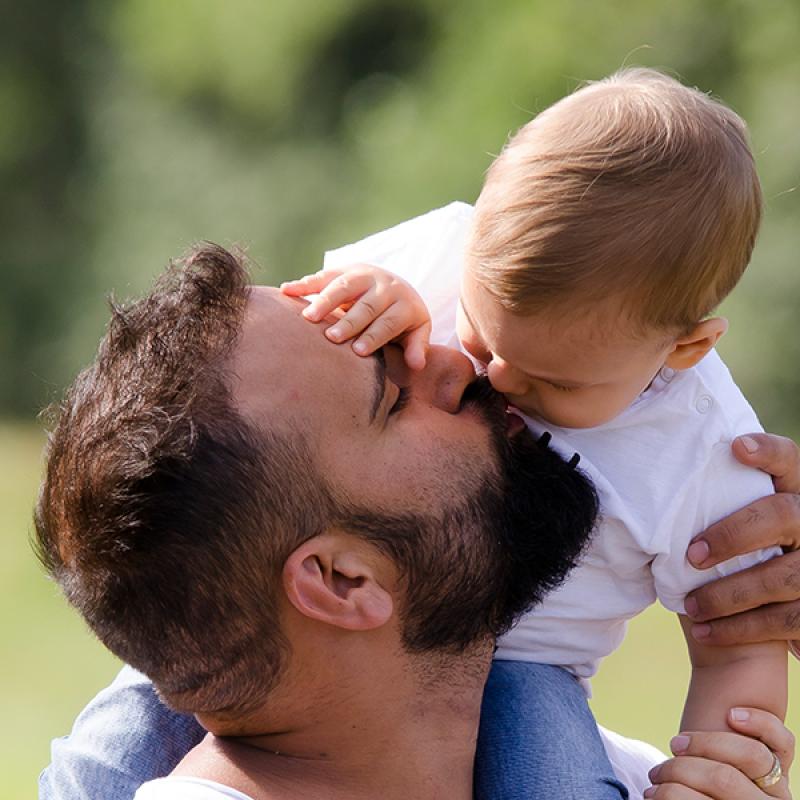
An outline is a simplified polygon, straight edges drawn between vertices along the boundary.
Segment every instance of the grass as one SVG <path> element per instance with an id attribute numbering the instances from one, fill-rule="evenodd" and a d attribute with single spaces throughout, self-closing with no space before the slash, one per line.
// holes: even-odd
<path id="1" fill-rule="evenodd" d="M 5 798 L 32 797 L 38 772 L 48 763 L 50 739 L 67 733 L 76 715 L 93 694 L 109 682 L 120 664 L 99 645 L 42 572 L 29 546 L 30 520 L 40 469 L 41 434 L 35 428 L 0 424 L 0 541 L 3 551 L 0 576 L 4 590 L 0 607 L 0 662 L 3 672 L 0 691 L 5 724 L 0 731 L 0 771 Z M 605 662 L 595 684 L 593 706 L 599 721 L 612 729 L 652 742 L 666 751 L 668 741 L 677 730 L 688 673 L 686 657 L 677 621 L 659 608 L 653 608 L 633 621 L 624 646 Z M 795 690 L 800 679 L 800 665 L 793 661 L 790 680 L 796 702 L 790 706 L 789 727 L 800 732 L 800 698 Z M 800 780 L 794 779 L 795 790 L 800 793 Z"/>

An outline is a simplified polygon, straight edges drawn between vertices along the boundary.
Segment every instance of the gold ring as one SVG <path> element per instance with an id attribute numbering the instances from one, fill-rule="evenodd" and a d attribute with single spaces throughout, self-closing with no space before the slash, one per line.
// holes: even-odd
<path id="1" fill-rule="evenodd" d="M 781 765 L 778 756 L 773 752 L 772 754 L 774 759 L 772 767 L 768 773 L 761 777 L 753 779 L 753 781 L 759 788 L 764 789 L 774 785 L 780 781 L 783 776 Z"/>

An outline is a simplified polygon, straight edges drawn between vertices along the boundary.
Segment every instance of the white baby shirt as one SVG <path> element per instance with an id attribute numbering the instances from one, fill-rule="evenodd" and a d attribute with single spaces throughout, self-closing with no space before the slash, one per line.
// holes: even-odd
<path id="1" fill-rule="evenodd" d="M 192 777 L 178 776 L 168 776 L 144 783 L 136 792 L 133 800 L 253 800 L 249 796 L 222 784 L 204 779 Z"/>
<path id="2" fill-rule="evenodd" d="M 562 665 L 584 680 L 595 673 L 601 659 L 615 650 L 623 639 L 627 622 L 658 598 L 670 611 L 683 612 L 683 598 L 689 591 L 713 579 L 743 569 L 780 552 L 777 548 L 735 559 L 703 572 L 689 566 L 685 552 L 692 537 L 718 520 L 773 491 L 769 476 L 738 464 L 729 448 L 736 435 L 762 430 L 758 420 L 715 351 L 694 368 L 677 373 L 664 367 L 649 388 L 627 410 L 609 423 L 590 429 L 564 429 L 526 417 L 527 424 L 535 433 L 550 431 L 553 446 L 567 458 L 577 451 L 581 457 L 580 466 L 594 481 L 601 503 L 601 523 L 583 559 L 565 583 L 499 641 L 496 658 Z M 455 202 L 325 255 L 326 269 L 361 262 L 382 266 L 409 281 L 426 301 L 433 321 L 432 343 L 458 347 L 455 321 L 464 249 L 472 217 L 472 206 Z"/>

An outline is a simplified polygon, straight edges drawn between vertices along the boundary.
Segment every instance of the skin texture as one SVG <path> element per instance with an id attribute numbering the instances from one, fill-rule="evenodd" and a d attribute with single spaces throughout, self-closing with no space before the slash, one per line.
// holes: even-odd
<path id="1" fill-rule="evenodd" d="M 601 423 L 606 415 L 614 417 L 645 388 L 662 364 L 678 369 L 690 367 L 706 354 L 727 328 L 724 320 L 708 320 L 686 337 L 672 341 L 634 341 L 614 333 L 598 336 L 591 320 L 579 319 L 554 337 L 552 321 L 514 318 L 480 296 L 477 304 L 482 324 L 459 308 L 459 334 L 463 344 L 477 360 L 483 362 L 493 383 L 516 407 L 576 428 Z M 684 719 L 686 727 L 696 730 L 737 730 L 726 713 L 732 703 L 750 703 L 769 709 L 782 718 L 785 708 L 785 649 L 768 639 L 788 639 L 788 632 L 798 627 L 799 612 L 782 613 L 762 608 L 723 623 L 692 625 L 690 619 L 683 621 L 695 670 Z M 785 548 L 796 549 L 800 540 L 798 521 L 800 506 L 794 494 L 780 494 L 751 506 L 697 538 L 689 556 L 697 566 L 709 566 L 736 554 L 773 543 L 777 531 Z M 725 614 L 744 607 L 755 594 L 763 604 L 780 598 L 795 606 L 800 588 L 794 554 L 704 587 L 688 599 L 690 615 L 702 620 L 702 614 Z M 733 451 L 742 462 L 776 471 L 776 488 L 786 493 L 800 491 L 800 484 L 794 478 L 798 472 L 797 447 L 787 441 L 755 436 L 736 443 Z M 375 341 L 372 303 L 360 307 L 357 301 L 348 311 L 350 331 L 337 324 L 333 338 L 345 340 L 366 329 L 370 347 Z M 326 297 L 324 290 L 310 316 L 318 316 L 361 284 L 331 281 L 332 290 Z M 721 684 L 730 688 L 716 708 L 707 708 L 708 686 L 718 689 Z M 750 690 L 753 685 L 762 685 L 765 669 L 776 677 L 767 698 Z M 516 367 L 529 353 L 519 342 L 537 341 L 535 366 Z M 591 392 L 592 410 L 600 415 L 589 420 L 583 413 Z M 685 762 L 681 762 L 681 776 L 689 783 Z M 403 285 L 393 287 L 398 294 L 408 291 Z M 388 323 L 380 332 L 386 336 L 392 328 Z M 715 629 L 723 634 L 718 642 L 714 640 Z M 724 640 L 726 628 L 736 633 Z M 753 444 L 769 449 L 758 453 Z M 364 268 L 360 266 L 359 281 L 363 281 Z M 725 582 L 736 581 L 728 592 Z M 709 589 L 721 583 L 719 593 Z"/>
<path id="2" fill-rule="evenodd" d="M 690 368 L 703 358 L 728 328 L 722 318 L 707 319 L 683 336 L 670 336 L 655 330 L 646 335 L 634 336 L 617 322 L 621 311 L 612 302 L 584 314 L 549 314 L 542 316 L 522 316 L 509 313 L 473 279 L 468 269 L 464 274 L 457 319 L 457 332 L 463 347 L 485 367 L 494 388 L 503 393 L 511 404 L 525 413 L 563 427 L 584 428 L 597 426 L 618 416 L 647 388 L 660 369 L 665 366 L 678 370 Z"/>
<path id="3" fill-rule="evenodd" d="M 468 410 L 457 414 L 465 385 L 475 377 L 468 359 L 444 348 L 432 348 L 426 372 L 413 374 L 406 367 L 398 347 L 386 351 L 386 380 L 382 383 L 383 396 L 377 404 L 376 359 L 358 359 L 349 346 L 334 347 L 323 337 L 323 326 L 311 327 L 299 314 L 305 303 L 281 295 L 279 291 L 257 286 L 253 292 L 244 334 L 233 370 L 239 379 L 235 397 L 246 415 L 253 419 L 280 419 L 285 427 L 303 429 L 314 444 L 321 472 L 328 477 L 334 490 L 353 498 L 369 497 L 388 508 L 410 504 L 411 510 L 426 511 L 432 498 L 452 484 L 453 464 L 485 463 L 489 440 L 487 430 L 479 416 Z M 400 414 L 393 414 L 402 388 L 411 388 L 411 398 Z M 463 476 L 464 489 L 477 478 L 475 472 Z M 302 351 L 302 371 L 296 368 Z M 282 347 L 273 347 L 279 334 Z M 264 333 L 249 335 L 253 328 Z M 269 392 L 262 388 L 266 380 Z"/>
<path id="4" fill-rule="evenodd" d="M 690 594 L 686 602 L 687 614 L 692 621 L 691 636 L 705 644 L 714 646 L 772 640 L 795 641 L 800 639 L 800 450 L 794 442 L 784 437 L 765 434 L 751 434 L 738 438 L 733 445 L 733 453 L 741 463 L 763 470 L 772 476 L 777 494 L 753 503 L 716 524 L 694 538 L 688 552 L 689 561 L 699 569 L 708 568 L 733 556 L 766 546 L 781 545 L 786 551 L 784 555 L 752 568 L 704 585 Z"/>
<path id="5" fill-rule="evenodd" d="M 203 718 L 200 722 L 217 735 L 238 734 L 232 738 L 209 737 L 178 766 L 176 773 L 204 777 L 229 785 L 259 800 L 286 798 L 471 798 L 472 766 L 482 690 L 491 657 L 492 641 L 485 639 L 463 654 L 434 658 L 408 655 L 402 646 L 397 572 L 391 560 L 360 538 L 335 529 L 309 539 L 290 556 L 284 568 L 281 621 L 292 650 L 284 676 L 263 706 L 244 719 Z M 453 351 L 432 347 L 424 373 L 410 373 L 398 347 L 386 352 L 386 375 L 379 385 L 375 360 L 358 358 L 349 346 L 335 347 L 323 336 L 324 325 L 311 325 L 300 315 L 305 304 L 267 288 L 254 288 L 232 367 L 234 401 L 250 420 L 265 427 L 279 423 L 308 433 L 320 469 L 331 478 L 333 492 L 390 507 L 399 503 L 424 510 L 444 493 L 470 491 L 482 476 L 479 469 L 465 475 L 453 486 L 454 463 L 488 464 L 490 439 L 485 422 L 470 407 L 461 408 L 461 396 L 475 375 L 467 358 Z M 392 412 L 402 387 L 412 393 L 401 414 Z"/>
<path id="6" fill-rule="evenodd" d="M 463 347 L 484 367 L 492 384 L 517 409 L 563 427 L 589 428 L 613 419 L 632 403 L 664 365 L 677 370 L 689 368 L 703 358 L 727 329 L 727 322 L 720 318 L 705 320 L 683 336 L 666 336 L 662 330 L 635 337 L 615 324 L 621 312 L 613 303 L 588 315 L 565 320 L 565 316 L 518 316 L 506 311 L 465 272 L 456 330 Z M 326 329 L 326 337 L 337 343 L 353 340 L 353 351 L 364 356 L 391 341 L 398 341 L 404 347 L 406 364 L 413 369 L 423 368 L 432 325 L 422 297 L 405 281 L 382 268 L 358 263 L 344 270 L 326 270 L 282 285 L 282 291 L 291 297 L 318 293 L 303 314 L 313 322 L 340 308 L 342 317 Z"/>
<path id="7" fill-rule="evenodd" d="M 782 557 L 710 583 L 688 595 L 686 606 L 689 619 L 697 623 L 689 629 L 695 640 L 714 646 L 773 640 L 800 641 L 800 450 L 793 441 L 776 435 L 754 434 L 735 440 L 732 452 L 743 464 L 763 470 L 773 477 L 777 494 L 747 506 L 697 536 L 688 551 L 689 561 L 698 568 L 707 568 L 737 555 L 778 544 L 788 552 Z M 304 314 L 309 320 L 318 321 L 342 304 L 351 305 L 342 325 L 330 324 L 325 335 L 340 343 L 357 337 L 353 349 L 364 355 L 407 331 L 420 330 L 428 316 L 420 297 L 404 281 L 384 282 L 375 277 L 377 268 L 362 264 L 353 266 L 358 277 L 351 281 L 349 271 L 328 270 L 283 285 L 282 290 L 293 297 L 319 292 Z M 690 337 L 685 346 L 670 354 L 656 346 L 650 355 L 642 353 L 642 376 L 632 380 L 621 396 L 628 397 L 635 386 L 644 388 L 663 362 L 670 361 L 674 368 L 685 368 L 700 359 L 725 331 L 724 319 L 706 320 L 714 325 L 698 329 L 699 339 Z M 478 362 L 489 364 L 493 353 L 459 308 L 459 326 L 463 343 Z M 396 307 L 396 299 L 385 296 L 388 290 L 403 293 L 409 306 L 408 313 L 376 314 L 380 307 Z M 557 413 L 571 414 L 566 398 L 570 394 L 545 385 L 542 391 L 558 405 Z M 514 366 L 503 362 L 502 355 L 493 369 L 495 383 L 514 378 Z M 516 404 L 523 410 L 539 402 L 533 387 L 527 400 L 523 377 Z M 408 366 L 419 368 L 420 360 L 409 357 L 409 348 L 405 349 Z M 368 293 L 374 289 L 381 295 L 380 305 L 374 305 Z M 622 400 L 616 399 L 611 404 L 615 409 Z"/>
<path id="8" fill-rule="evenodd" d="M 739 707 L 731 710 L 728 716 L 728 726 L 737 733 L 710 733 L 686 731 L 672 739 L 670 746 L 675 757 L 654 768 L 649 775 L 653 785 L 645 791 L 645 797 L 661 800 L 764 800 L 771 797 L 791 799 L 787 777 L 794 757 L 794 737 L 774 716 L 761 710 Z M 765 789 L 759 788 L 753 781 L 767 774 L 773 766 L 773 753 L 779 758 L 784 776 L 777 784 Z"/>

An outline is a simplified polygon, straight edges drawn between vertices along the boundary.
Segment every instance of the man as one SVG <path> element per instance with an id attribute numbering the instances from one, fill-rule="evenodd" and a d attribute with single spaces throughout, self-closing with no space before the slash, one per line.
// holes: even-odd
<path id="1" fill-rule="evenodd" d="M 96 372 L 82 376 L 65 404 L 67 426 L 76 421 L 81 437 L 66 448 L 56 435 L 38 523 L 50 566 L 100 634 L 119 653 L 154 675 L 164 697 L 180 709 L 193 710 L 212 731 L 258 733 L 254 748 L 207 743 L 178 770 L 195 775 L 224 776 L 225 781 L 258 798 L 246 754 L 267 748 L 267 777 L 283 786 L 303 778 L 370 796 L 458 796 L 469 790 L 477 704 L 486 667 L 486 640 L 535 597 L 535 585 L 547 585 L 531 563 L 511 580 L 497 581 L 497 571 L 513 569 L 491 556 L 492 549 L 475 531 L 478 508 L 457 505 L 493 480 L 489 441 L 504 444 L 474 413 L 468 363 L 456 354 L 435 349 L 427 371 L 408 375 L 395 352 L 386 353 L 386 382 L 378 389 L 382 366 L 357 359 L 347 348 L 336 348 L 270 292 L 254 292 L 238 339 L 237 313 L 214 317 L 213 335 L 197 336 L 231 290 L 219 275 L 236 276 L 229 255 L 210 247 L 194 256 L 198 279 L 182 284 L 182 294 L 117 312 L 98 365 L 117 374 L 108 391 L 93 394 Z M 80 717 L 72 739 L 56 744 L 53 765 L 42 781 L 42 797 L 129 797 L 143 779 L 167 774 L 203 732 L 184 717 L 169 713 L 155 699 L 150 686 L 129 671 Z M 239 543 L 258 555 L 211 576 L 226 592 L 209 594 L 203 548 L 192 563 L 199 530 L 226 530 L 208 544 L 215 558 L 224 558 L 241 529 L 253 528 L 249 538 Z M 770 467 L 770 450 L 786 491 L 797 491 L 796 449 L 763 437 L 753 458 Z M 785 509 L 780 533 L 789 543 L 798 522 L 788 498 L 762 500 L 748 532 L 766 540 L 774 528 L 767 514 Z M 74 536 L 64 524 L 65 501 L 98 536 L 81 564 Z M 202 479 L 188 504 L 179 479 L 191 453 L 208 454 L 200 461 Z M 741 517 L 706 535 L 712 558 L 736 540 Z M 177 563 L 168 563 L 160 546 L 158 531 L 184 538 Z M 722 590 L 698 595 L 698 608 L 711 609 L 709 599 L 725 608 L 725 585 L 735 590 L 743 584 L 718 582 Z M 397 532 L 418 531 L 425 520 L 435 524 L 416 540 L 436 547 L 413 561 L 417 545 Z M 117 636 L 126 614 L 142 611 L 139 639 Z M 252 489 L 267 466 L 277 489 L 268 495 Z M 507 512 L 485 495 L 478 504 L 491 510 L 493 524 Z M 244 646 L 263 637 L 275 643 L 266 659 L 262 648 Z M 574 473 L 560 471 L 554 489 L 574 484 Z M 518 549 L 520 543 L 510 535 L 494 556 Z M 286 543 L 284 520 L 304 532 Z M 287 435 L 305 434 L 296 448 L 282 449 Z M 279 552 L 261 553 L 265 540 L 282 542 Z M 227 642 L 225 651 L 211 652 L 201 641 Z M 141 584 L 140 575 L 155 561 L 151 585 Z M 229 427 L 231 407 L 249 423 Z M 224 514 L 213 498 L 221 491 L 229 497 Z M 525 588 L 516 598 L 496 586 Z M 399 414 L 401 388 L 412 398 Z M 156 372 L 157 393 L 142 372 Z M 155 598 L 154 589 L 169 581 L 166 595 Z M 178 649 L 171 663 L 165 660 L 164 648 Z M 115 501 L 133 513 L 115 514 Z M 284 587 L 277 601 L 268 587 Z M 209 434 L 223 447 L 207 448 Z"/>
<path id="2" fill-rule="evenodd" d="M 364 361 L 345 348 L 334 348 L 299 315 L 304 304 L 265 287 L 246 287 L 246 272 L 234 256 L 208 244 L 195 251 L 182 270 L 172 270 L 143 301 L 116 311 L 96 361 L 69 390 L 52 438 L 37 516 L 38 543 L 46 565 L 103 642 L 122 658 L 147 674 L 170 707 L 192 715 L 213 734 L 180 763 L 173 780 L 149 787 L 155 796 L 182 797 L 181 774 L 217 782 L 254 797 L 471 798 L 473 757 L 482 689 L 496 636 L 565 576 L 587 541 L 596 513 L 596 499 L 588 480 L 544 445 L 539 445 L 461 355 L 441 348 L 433 351 L 425 373 L 409 374 L 397 347 Z M 87 791 L 117 798 L 132 795 L 141 777 L 104 779 Z"/>

